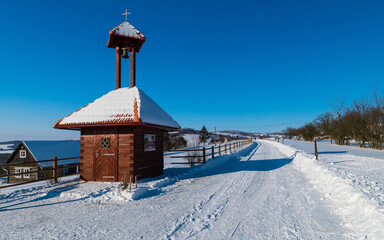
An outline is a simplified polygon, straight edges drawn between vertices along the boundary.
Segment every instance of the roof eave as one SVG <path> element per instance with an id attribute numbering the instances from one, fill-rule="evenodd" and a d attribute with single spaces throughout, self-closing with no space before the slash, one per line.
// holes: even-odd
<path id="1" fill-rule="evenodd" d="M 58 124 L 52 128 L 58 129 L 71 130 L 76 130 L 78 131 L 82 129 L 80 128 L 102 127 L 107 127 L 126 126 L 147 126 L 162 129 L 166 131 L 176 131 L 181 129 L 181 127 L 176 127 L 159 125 L 155 124 L 145 123 L 102 123 L 98 124 L 97 123 L 93 124 L 76 124 L 66 125 L 62 125 Z"/>

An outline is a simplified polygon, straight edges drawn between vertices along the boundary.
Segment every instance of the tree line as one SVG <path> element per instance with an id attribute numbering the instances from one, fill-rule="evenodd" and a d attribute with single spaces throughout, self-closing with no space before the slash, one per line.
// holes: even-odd
<path id="1" fill-rule="evenodd" d="M 187 147 L 187 142 L 186 140 L 180 132 L 171 133 L 165 132 L 163 138 L 163 150 L 166 151 L 180 149 L 186 147 Z M 209 133 L 209 132 L 204 125 L 201 130 L 197 131 L 192 129 L 187 129 L 187 132 L 195 133 L 199 134 L 199 142 L 195 143 L 194 143 L 192 147 L 197 147 L 201 144 L 208 142 L 209 138 L 211 138 L 211 142 L 212 144 L 219 143 L 224 143 L 227 139 L 226 137 L 220 134 L 217 136 L 214 135 Z"/>
<path id="2" fill-rule="evenodd" d="M 307 141 L 311 141 L 316 137 L 328 138 L 340 145 L 350 145 L 351 140 L 355 140 L 360 147 L 368 147 L 376 149 L 383 149 L 384 137 L 384 95 L 382 90 L 379 94 L 375 89 L 370 96 L 364 97 L 354 101 L 348 106 L 345 105 L 344 98 L 337 98 L 329 104 L 332 110 L 319 115 L 315 120 L 298 128 L 287 127 L 283 132 L 285 136 L 291 139 L 292 137 L 302 138 Z"/>

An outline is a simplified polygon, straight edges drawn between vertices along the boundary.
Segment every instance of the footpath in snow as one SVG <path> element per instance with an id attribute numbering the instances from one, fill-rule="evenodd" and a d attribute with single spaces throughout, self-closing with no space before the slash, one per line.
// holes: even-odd
<path id="1" fill-rule="evenodd" d="M 271 142 L 274 145 L 281 151 L 287 154 L 296 154 L 294 166 L 301 171 L 306 174 L 311 183 L 322 192 L 324 197 L 330 201 L 335 212 L 340 215 L 343 219 L 345 226 L 349 227 L 354 234 L 360 238 L 384 239 L 384 221 L 383 194 L 382 179 L 383 181 L 384 160 L 370 157 L 363 157 L 364 155 L 369 156 L 378 154 L 377 150 L 359 149 L 350 147 L 327 145 L 327 143 L 319 144 L 319 160 L 315 159 L 314 155 L 310 154 L 314 148 L 314 142 L 290 141 L 289 140 L 284 142 L 290 146 L 285 146 L 279 143 Z M 359 155 L 359 156 L 350 154 L 349 151 Z M 299 149 L 292 147 L 293 146 L 298 147 Z"/>
<path id="2" fill-rule="evenodd" d="M 1 239 L 50 239 L 54 238 L 67 239 L 103 239 L 107 238 L 124 239 L 363 239 L 382 239 L 379 231 L 382 226 L 382 216 L 372 204 L 360 193 L 310 156 L 287 146 L 267 141 L 261 141 L 231 154 L 211 159 L 205 164 L 186 169 L 171 168 L 165 171 L 165 175 L 157 178 L 140 181 L 139 188 L 131 194 L 119 190 L 118 184 L 106 183 L 81 183 L 69 181 L 53 186 L 43 186 L 4 193 L 0 192 L 0 211 Z M 346 203 L 359 203 L 360 212 L 355 211 L 357 207 L 341 207 Z M 339 198 L 348 195 L 345 199 Z M 368 215 L 373 217 L 367 220 Z"/>
<path id="3" fill-rule="evenodd" d="M 349 146 L 341 146 L 333 144 L 331 145 L 329 141 L 318 141 L 319 164 L 321 164 L 334 174 L 343 179 L 355 188 L 361 191 L 366 196 L 374 202 L 381 212 L 384 212 L 384 151 L 380 150 L 368 149 Z M 314 142 L 296 141 L 286 140 L 285 144 L 309 154 L 308 157 L 313 157 L 314 151 Z"/>

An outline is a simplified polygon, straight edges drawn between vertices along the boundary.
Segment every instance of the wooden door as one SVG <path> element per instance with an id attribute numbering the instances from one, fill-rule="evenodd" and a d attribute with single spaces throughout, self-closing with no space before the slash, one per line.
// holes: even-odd
<path id="1" fill-rule="evenodd" d="M 117 171 L 118 167 L 117 166 L 117 140 L 116 131 L 110 130 L 95 130 L 95 143 L 94 141 L 95 147 L 94 146 L 95 151 L 94 172 L 95 180 L 97 181 L 110 182 L 114 182 L 118 181 L 117 176 L 118 172 Z"/>

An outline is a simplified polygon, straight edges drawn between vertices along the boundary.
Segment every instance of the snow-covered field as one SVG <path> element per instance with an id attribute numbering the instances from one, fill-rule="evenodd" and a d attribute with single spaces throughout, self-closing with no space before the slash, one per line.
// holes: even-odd
<path id="1" fill-rule="evenodd" d="M 187 147 L 195 147 L 199 145 L 199 134 L 183 134 L 184 139 L 187 141 Z"/>
<path id="2" fill-rule="evenodd" d="M 12 148 L 14 144 L 0 144 L 0 153 L 3 154 L 11 153 L 13 152 L 13 148 Z"/>
<path id="3" fill-rule="evenodd" d="M 133 188 L 132 193 L 122 191 L 119 184 L 111 183 L 81 183 L 68 179 L 56 185 L 47 184 L 28 189 L 0 191 L 0 239 L 104 239 L 108 238 L 123 239 L 365 239 L 384 239 L 384 215 L 379 200 L 366 193 L 337 169 L 338 154 L 335 154 L 333 161 L 322 159 L 324 154 L 320 156 L 320 161 L 315 160 L 312 155 L 288 146 L 269 141 L 260 141 L 233 153 L 211 159 L 205 164 L 189 168 L 181 167 L 166 168 L 164 175 L 157 178 L 139 181 L 138 189 Z M 352 167 L 345 166 L 343 170 L 356 174 L 364 174 L 364 168 L 358 172 Z M 361 157 L 354 156 L 353 160 L 357 162 Z"/>

